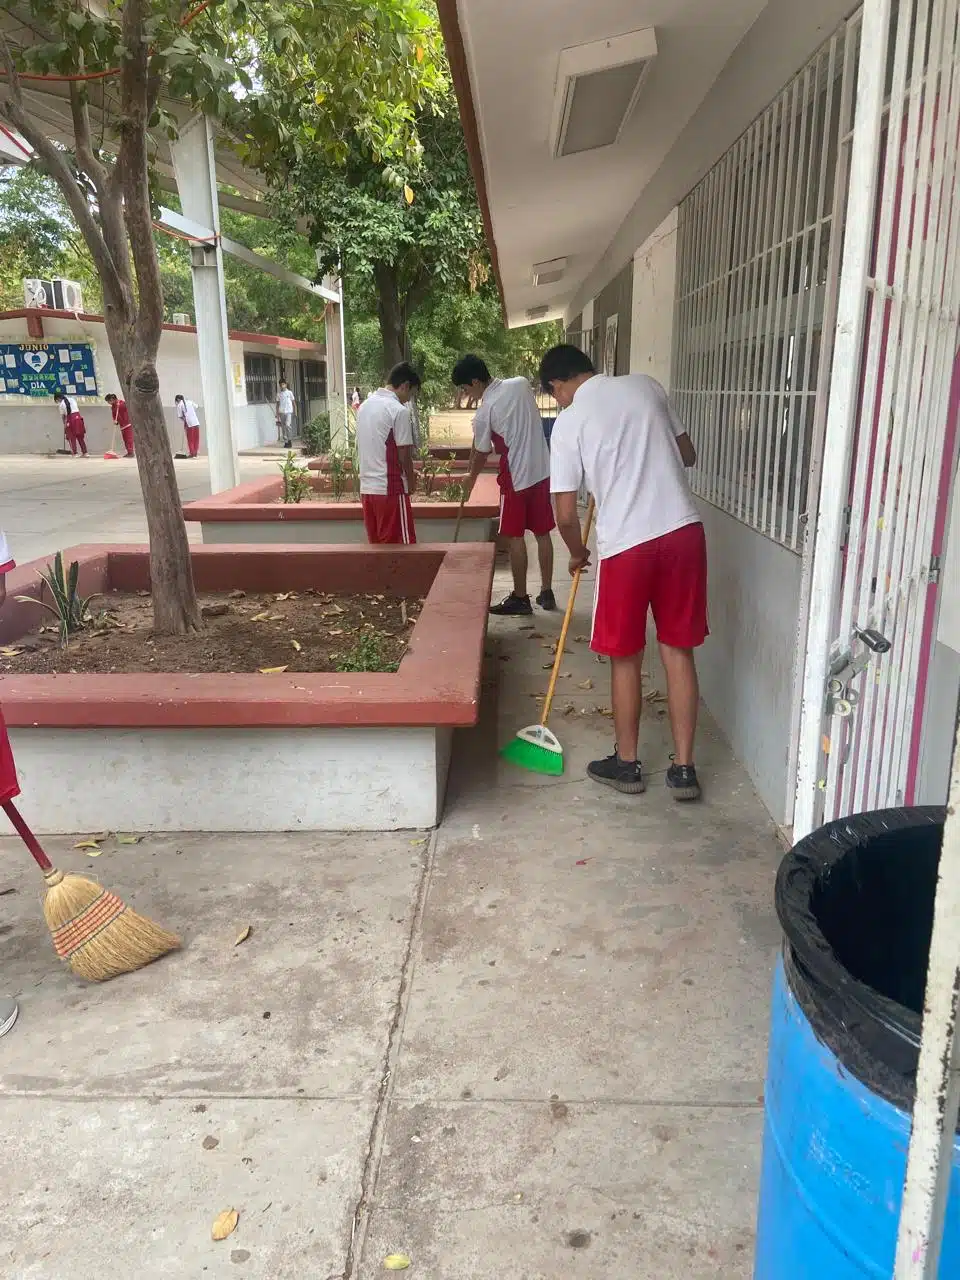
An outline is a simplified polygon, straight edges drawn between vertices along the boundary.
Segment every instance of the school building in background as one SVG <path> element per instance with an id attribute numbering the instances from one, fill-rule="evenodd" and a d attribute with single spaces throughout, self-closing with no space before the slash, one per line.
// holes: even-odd
<path id="1" fill-rule="evenodd" d="M 78 400 L 87 428 L 87 447 L 93 455 L 110 447 L 114 430 L 109 407 L 102 398 L 109 392 L 122 393 L 107 339 L 103 317 L 79 312 L 34 307 L 0 313 L 0 454 L 50 454 L 63 447 L 62 422 L 52 394 L 58 389 Z M 327 373 L 325 345 L 278 336 L 230 331 L 229 344 L 234 409 L 233 420 L 237 451 L 248 450 L 277 442 L 275 407 L 279 379 L 285 378 L 297 399 L 298 426 L 327 408 Z M 201 452 L 206 453 L 206 432 L 196 327 L 189 325 L 164 324 L 157 362 L 161 398 L 174 451 L 185 448 L 174 406 L 175 395 L 181 394 L 197 403 L 201 424 Z"/>

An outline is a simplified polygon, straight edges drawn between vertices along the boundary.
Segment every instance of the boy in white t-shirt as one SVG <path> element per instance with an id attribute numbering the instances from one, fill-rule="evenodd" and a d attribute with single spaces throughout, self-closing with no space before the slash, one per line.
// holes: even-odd
<path id="1" fill-rule="evenodd" d="M 278 429 L 283 446 L 288 449 L 292 447 L 293 431 L 293 421 L 296 410 L 295 398 L 286 381 L 281 379 L 279 383 L 279 387 L 276 405 L 276 418 Z"/>
<path id="2" fill-rule="evenodd" d="M 175 405 L 177 416 L 183 426 L 188 450 L 188 457 L 194 459 L 198 457 L 200 441 L 200 422 L 196 403 L 178 393 L 175 397 Z"/>
<path id="3" fill-rule="evenodd" d="M 414 437 L 410 404 L 421 384 L 420 376 L 408 362 L 402 362 L 390 372 L 385 386 L 372 392 L 356 413 L 356 443 L 359 462 L 361 500 L 365 528 L 370 544 L 415 544 L 416 536 L 410 495 L 416 485 L 413 459 Z"/>
<path id="4" fill-rule="evenodd" d="M 493 379 L 485 362 L 475 355 L 466 355 L 458 361 L 453 371 L 453 385 L 468 396 L 480 400 L 473 422 L 474 437 L 472 462 L 466 485 L 469 494 L 494 448 L 500 460 L 498 482 L 501 492 L 499 535 L 508 538 L 514 591 L 489 610 L 494 615 L 531 615 L 532 607 L 527 590 L 528 561 L 525 534 L 529 530 L 536 536 L 542 587 L 536 603 L 545 610 L 557 609 L 552 587 L 553 549 L 551 534 L 555 526 L 550 500 L 550 455 L 536 398 L 526 378 Z"/>
<path id="5" fill-rule="evenodd" d="M 589 553 L 582 541 L 576 496 L 584 480 L 596 500 L 598 565 L 591 647 L 611 660 L 612 700 L 617 741 L 613 755 L 588 765 L 589 776 L 628 794 L 645 790 L 637 749 L 642 698 L 641 677 L 648 611 L 652 609 L 668 687 L 668 704 L 675 752 L 665 785 L 677 800 L 699 799 L 700 789 L 692 756 L 700 694 L 693 652 L 707 636 L 707 560 L 703 526 L 684 471 L 697 461 L 694 447 L 660 383 L 645 375 L 598 377 L 588 356 L 574 346 L 562 345 L 550 349 L 541 360 L 541 384 L 561 406 L 551 439 L 551 488 L 556 500 L 558 528 L 570 552 L 570 573 L 589 564 Z"/>

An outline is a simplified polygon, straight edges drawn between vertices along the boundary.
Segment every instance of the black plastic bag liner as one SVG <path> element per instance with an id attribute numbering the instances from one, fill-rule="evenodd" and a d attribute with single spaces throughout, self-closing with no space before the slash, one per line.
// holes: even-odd
<path id="1" fill-rule="evenodd" d="M 785 934 L 784 961 L 790 985 L 818 1037 L 831 1049 L 843 1065 L 873 1091 L 905 1110 L 912 1108 L 920 1039 L 922 1010 L 945 810 L 941 805 L 873 812 L 829 823 L 797 844 L 781 863 L 776 882 L 776 909 Z"/>

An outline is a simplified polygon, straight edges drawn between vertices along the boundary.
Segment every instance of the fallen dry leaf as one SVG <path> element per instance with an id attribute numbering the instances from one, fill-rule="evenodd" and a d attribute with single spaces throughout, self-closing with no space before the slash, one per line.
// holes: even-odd
<path id="1" fill-rule="evenodd" d="M 420 839 L 415 839 L 410 841 L 410 844 L 414 846 L 420 846 L 426 844 L 427 840 L 425 837 Z"/>
<path id="2" fill-rule="evenodd" d="M 251 621 L 261 621 L 266 620 L 269 616 L 269 611 L 264 611 L 252 616 Z"/>
<path id="3" fill-rule="evenodd" d="M 567 704 L 563 709 L 562 714 L 565 716 L 575 713 L 576 709 L 573 704 Z"/>
<path id="4" fill-rule="evenodd" d="M 241 589 L 235 589 L 228 593 L 228 599 L 238 600 L 243 598 L 246 596 L 246 592 Z"/>
<path id="5" fill-rule="evenodd" d="M 287 664 L 278 666 L 268 667 L 258 669 L 261 674 L 275 674 L 285 672 L 288 668 Z"/>
<path id="6" fill-rule="evenodd" d="M 295 640 L 291 640 L 291 644 L 296 652 L 301 652 L 302 646 L 300 642 L 294 639 Z"/>
<path id="7" fill-rule="evenodd" d="M 542 643 L 542 647 L 546 649 L 555 649 L 556 645 L 551 642 L 546 641 Z"/>
<path id="8" fill-rule="evenodd" d="M 282 593 L 275 595 L 275 601 L 280 602 L 296 598 L 295 592 L 290 592 Z"/>
<path id="9" fill-rule="evenodd" d="M 135 845 L 141 842 L 143 838 L 143 835 L 129 834 L 118 834 L 117 840 L 119 845 Z"/>
<path id="10" fill-rule="evenodd" d="M 552 670 L 554 663 L 544 663 L 541 667 L 545 670 Z"/>
<path id="11" fill-rule="evenodd" d="M 240 931 L 235 939 L 234 946 L 238 946 L 250 937 L 252 932 L 252 926 L 246 924 Z"/>
<path id="12" fill-rule="evenodd" d="M 282 615 L 270 615 L 268 620 L 273 621 L 279 621 L 283 620 Z"/>
<path id="13" fill-rule="evenodd" d="M 407 1269 L 411 1266 L 411 1260 L 408 1256 L 401 1254 L 394 1254 L 386 1257 L 383 1264 L 385 1270 L 394 1271 L 399 1271 Z"/>
<path id="14" fill-rule="evenodd" d="M 324 610 L 324 616 L 328 616 L 340 614 L 344 612 L 343 608 L 335 604 Z"/>
<path id="15" fill-rule="evenodd" d="M 212 1239 L 219 1242 L 231 1235 L 238 1225 L 239 1213 L 234 1209 L 229 1209 L 218 1215 L 213 1224 L 211 1231 Z"/>
<path id="16" fill-rule="evenodd" d="M 21 648 L 13 646 L 0 647 L 0 654 L 6 657 L 14 657 L 19 655 L 23 651 Z"/>
<path id="17" fill-rule="evenodd" d="M 527 638 L 531 640 L 543 640 L 543 633 L 533 630 L 535 631 L 531 631 Z"/>
<path id="18" fill-rule="evenodd" d="M 74 844 L 73 848 L 78 849 L 95 850 L 99 853 L 102 852 L 98 843 L 92 839 L 85 839 Z"/>
<path id="19" fill-rule="evenodd" d="M 578 635 L 572 638 L 575 643 L 587 643 L 588 637 L 582 635 Z"/>
<path id="20" fill-rule="evenodd" d="M 591 678 L 586 680 L 578 683 L 577 687 L 583 690 L 593 690 L 593 682 Z"/>

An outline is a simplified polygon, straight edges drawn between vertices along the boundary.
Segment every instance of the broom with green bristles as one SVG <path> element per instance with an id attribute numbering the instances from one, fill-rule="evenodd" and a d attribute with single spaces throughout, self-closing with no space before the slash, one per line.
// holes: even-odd
<path id="1" fill-rule="evenodd" d="M 522 729 L 500 751 L 501 756 L 512 763 L 531 771 L 549 775 L 563 774 L 563 749 L 555 734 L 548 728 L 547 724 L 558 679 L 567 635 L 572 615 L 582 570 L 578 568 L 573 576 L 568 602 L 557 646 L 554 664 L 539 723 Z M 583 534 L 584 546 L 588 543 L 594 512 L 594 500 L 591 494 L 588 504 Z"/>

